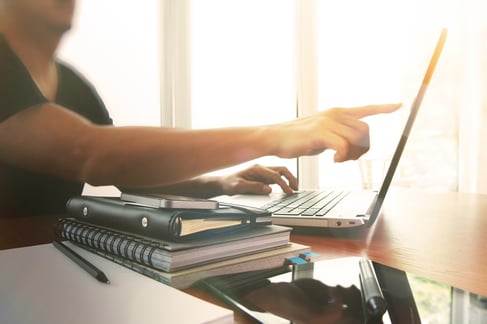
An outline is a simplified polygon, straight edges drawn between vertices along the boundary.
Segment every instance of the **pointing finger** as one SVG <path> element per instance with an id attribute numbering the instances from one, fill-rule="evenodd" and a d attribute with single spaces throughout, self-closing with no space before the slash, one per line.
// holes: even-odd
<path id="1" fill-rule="evenodd" d="M 374 105 L 370 105 L 359 107 L 350 108 L 346 109 L 346 114 L 352 117 L 359 119 L 367 116 L 384 113 L 390 113 L 395 111 L 401 107 L 403 105 L 398 103 L 399 104 L 392 104 Z"/>

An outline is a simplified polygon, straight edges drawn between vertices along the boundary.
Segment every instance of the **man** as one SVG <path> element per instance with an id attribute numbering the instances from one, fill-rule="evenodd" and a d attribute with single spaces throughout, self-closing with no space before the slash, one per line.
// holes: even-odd
<path id="1" fill-rule="evenodd" d="M 114 127 L 108 113 L 93 87 L 73 69 L 56 59 L 56 51 L 64 33 L 70 29 L 75 5 L 75 0 L 0 0 L 0 203 L 28 214 L 59 212 L 63 210 L 66 198 L 79 193 L 84 182 L 94 185 L 115 185 L 123 190 L 154 191 L 203 197 L 208 197 L 223 194 L 250 193 L 265 194 L 270 192 L 269 184 L 278 184 L 286 194 L 297 189 L 297 180 L 285 167 L 268 167 L 256 166 L 225 177 L 200 177 L 204 173 L 270 155 L 286 158 L 318 154 L 327 149 L 336 150 L 335 161 L 339 162 L 357 158 L 369 149 L 368 125 L 359 119 L 374 114 L 391 112 L 399 108 L 397 104 L 368 106 L 348 109 L 334 108 L 306 118 L 268 126 L 194 130 L 148 127 Z"/>

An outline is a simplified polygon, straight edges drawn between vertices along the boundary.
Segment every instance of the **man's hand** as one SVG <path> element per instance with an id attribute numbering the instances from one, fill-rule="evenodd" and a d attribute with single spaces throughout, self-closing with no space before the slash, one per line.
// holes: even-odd
<path id="1" fill-rule="evenodd" d="M 296 177 L 285 167 L 280 166 L 266 167 L 259 165 L 253 165 L 251 167 L 230 175 L 221 177 L 220 181 L 224 194 L 231 195 L 248 193 L 257 194 L 269 194 L 272 190 L 270 184 L 278 184 L 286 194 L 292 194 L 294 190 L 298 190 L 298 185 Z"/>
<path id="2" fill-rule="evenodd" d="M 307 117 L 302 118 L 282 124 L 271 125 L 267 130 L 272 134 L 268 138 L 273 141 L 279 141 L 280 145 L 277 148 L 275 155 L 283 158 L 292 158 L 307 155 L 316 155 L 328 149 L 336 151 L 334 158 L 335 162 L 341 162 L 349 160 L 355 160 L 368 151 L 370 146 L 369 130 L 368 124 L 359 119 L 372 115 L 392 112 L 398 109 L 402 105 L 398 104 L 386 104 L 384 105 L 374 105 L 351 108 L 332 108 Z"/>

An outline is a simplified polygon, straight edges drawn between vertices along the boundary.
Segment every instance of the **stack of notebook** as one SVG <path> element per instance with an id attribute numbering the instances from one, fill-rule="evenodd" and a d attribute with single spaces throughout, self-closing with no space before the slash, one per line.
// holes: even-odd
<path id="1" fill-rule="evenodd" d="M 239 206 L 218 206 L 207 209 L 181 208 L 165 208 L 114 198 L 80 196 L 71 198 L 67 205 L 68 218 L 60 219 L 56 225 L 56 231 L 59 237 L 73 242 L 82 247 L 138 272 L 174 287 L 183 289 L 188 287 L 200 279 L 210 276 L 244 271 L 277 267 L 282 266 L 286 259 L 296 257 L 310 251 L 309 247 L 289 242 L 291 228 L 271 224 L 267 221 L 268 211 L 253 208 L 249 209 Z"/>

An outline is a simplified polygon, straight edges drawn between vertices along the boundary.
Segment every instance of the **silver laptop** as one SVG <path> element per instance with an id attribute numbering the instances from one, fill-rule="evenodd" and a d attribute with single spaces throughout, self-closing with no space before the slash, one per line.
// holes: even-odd
<path id="1" fill-rule="evenodd" d="M 221 199 L 226 202 L 263 208 L 267 209 L 272 212 L 272 222 L 279 225 L 313 227 L 330 228 L 351 228 L 360 227 L 365 225 L 370 226 L 374 223 L 380 211 L 396 170 L 421 104 L 442 50 L 447 36 L 447 30 L 443 28 L 437 42 L 435 49 L 420 87 L 418 93 L 411 106 L 410 113 L 386 174 L 379 191 L 366 190 L 354 191 L 314 190 L 301 191 L 289 196 L 277 193 L 266 196 L 250 195 L 238 195 Z"/>

